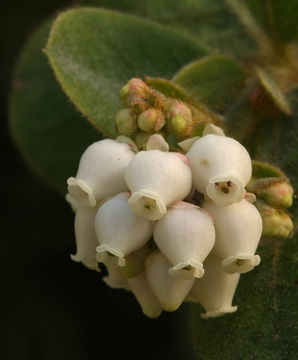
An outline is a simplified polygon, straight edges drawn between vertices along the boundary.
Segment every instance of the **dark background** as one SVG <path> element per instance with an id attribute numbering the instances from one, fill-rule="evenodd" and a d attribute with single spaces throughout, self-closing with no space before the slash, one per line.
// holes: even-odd
<path id="1" fill-rule="evenodd" d="M 23 1 L 12 0 L 1 6 L 0 38 L 1 42 L 1 94 L 0 98 L 1 140 L 1 197 L 2 201 L 1 230 L 1 290 L 0 353 L 2 359 L 65 359 L 115 359 L 120 357 L 130 359 L 194 359 L 190 341 L 189 324 L 186 320 L 190 309 L 184 304 L 176 313 L 164 313 L 158 320 L 151 320 L 142 315 L 141 311 L 132 295 L 124 291 L 110 289 L 102 282 L 99 275 L 70 260 L 69 254 L 75 251 L 73 228 L 73 214 L 63 198 L 56 194 L 31 173 L 12 143 L 7 126 L 8 116 L 8 97 L 14 64 L 30 33 L 47 17 L 67 5 L 71 5 L 71 1 Z"/>

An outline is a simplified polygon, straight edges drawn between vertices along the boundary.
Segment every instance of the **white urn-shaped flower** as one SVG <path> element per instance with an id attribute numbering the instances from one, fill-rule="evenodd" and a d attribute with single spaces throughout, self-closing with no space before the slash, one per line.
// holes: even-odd
<path id="1" fill-rule="evenodd" d="M 217 258 L 214 254 L 210 254 L 204 262 L 205 274 L 201 279 L 196 279 L 194 284 L 190 292 L 190 298 L 195 299 L 202 305 L 206 312 L 200 315 L 203 318 L 213 318 L 222 316 L 228 313 L 236 312 L 238 306 L 232 306 L 232 302 L 234 295 L 240 276 L 238 273 L 234 274 L 228 274 L 223 271 L 221 259 Z"/>
<path id="2" fill-rule="evenodd" d="M 182 202 L 177 203 L 167 211 L 166 215 L 155 224 L 153 236 L 155 242 L 160 250 L 169 260 L 173 265 L 169 270 L 170 275 L 177 276 L 187 279 L 198 278 L 202 277 L 204 273 L 203 262 L 214 246 L 215 238 L 215 231 L 213 223 L 209 215 L 202 209 L 189 203 Z"/>
<path id="3" fill-rule="evenodd" d="M 129 145 L 124 143 L 109 139 L 105 139 L 94 143 L 88 147 L 81 157 L 78 170 L 76 177 L 71 177 L 67 180 L 68 190 L 72 198 L 76 199 L 79 203 L 81 207 L 94 207 L 100 201 L 109 196 L 128 190 L 127 186 L 124 179 L 124 173 L 127 166 L 135 154 Z"/>
<path id="4" fill-rule="evenodd" d="M 149 285 L 147 279 L 146 273 L 145 271 L 133 278 L 127 279 L 127 282 L 130 289 L 135 296 L 142 309 L 143 313 L 147 316 L 151 318 L 156 318 L 160 315 L 163 310 L 162 306 L 154 294 Z"/>
<path id="5" fill-rule="evenodd" d="M 74 226 L 76 242 L 76 254 L 72 254 L 71 257 L 72 261 L 81 262 L 90 269 L 95 270 L 99 270 L 98 265 L 96 258 L 96 249 L 98 242 L 95 233 L 94 227 L 94 223 L 96 212 L 96 208 L 82 208 L 77 205 L 79 204 L 74 204 L 74 200 L 69 198 L 68 200 L 71 204 L 75 212 L 75 217 Z"/>
<path id="6" fill-rule="evenodd" d="M 103 281 L 110 287 L 114 289 L 124 289 L 129 291 L 130 290 L 128 285 L 127 280 L 120 270 L 120 268 L 118 265 L 118 258 L 112 255 L 107 255 L 104 260 L 104 264 L 107 270 L 108 274 L 108 275 L 103 277 Z"/>
<path id="7" fill-rule="evenodd" d="M 143 247 L 150 238 L 153 230 L 152 222 L 136 215 L 131 209 L 128 202 L 131 193 L 121 193 L 116 196 L 106 201 L 98 210 L 95 219 L 95 231 L 99 245 L 96 249 L 97 253 L 102 254 L 102 257 L 97 257 L 104 262 L 105 253 L 107 252 L 118 257 L 118 264 L 122 266 L 126 265 L 125 256 Z"/>
<path id="8" fill-rule="evenodd" d="M 132 160 L 127 167 L 125 174 L 125 180 L 132 194 L 129 202 L 132 209 L 138 215 L 150 220 L 156 220 L 161 218 L 166 212 L 168 205 L 185 198 L 191 189 L 191 170 L 187 163 L 186 157 L 181 154 L 170 152 L 165 152 L 158 150 L 140 151 Z"/>
<path id="9" fill-rule="evenodd" d="M 199 139 L 191 146 L 186 155 L 189 160 L 191 166 L 194 186 L 200 192 L 208 196 L 214 202 L 219 205 L 225 206 L 243 200 L 245 193 L 245 187 L 251 177 L 252 171 L 251 159 L 246 149 L 240 143 L 233 139 L 228 137 L 213 134 L 209 134 Z"/>
<path id="10" fill-rule="evenodd" d="M 245 199 L 241 201 L 224 207 L 216 205 L 212 201 L 208 201 L 202 206 L 213 216 L 216 232 L 216 240 L 212 252 L 222 260 L 224 271 L 228 273 L 244 273 L 251 270 L 260 263 L 260 257 L 255 254 L 262 232 L 262 219 L 260 214 L 256 207 Z"/>
<path id="11" fill-rule="evenodd" d="M 184 300 L 186 296 L 190 290 L 194 282 L 194 278 L 189 280 L 183 279 L 178 277 L 174 277 L 169 274 L 169 269 L 173 266 L 168 260 L 159 250 L 156 250 L 148 256 L 146 260 L 145 264 L 147 275 L 147 279 L 150 286 L 155 295 L 163 307 L 167 311 L 174 311 L 178 309 Z"/>

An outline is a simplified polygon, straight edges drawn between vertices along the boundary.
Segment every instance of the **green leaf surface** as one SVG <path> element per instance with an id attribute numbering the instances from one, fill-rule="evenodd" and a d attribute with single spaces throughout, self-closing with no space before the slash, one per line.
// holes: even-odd
<path id="1" fill-rule="evenodd" d="M 291 108 L 286 98 L 282 92 L 269 74 L 263 70 L 259 68 L 256 69 L 256 73 L 258 80 L 259 80 L 261 85 L 275 105 L 279 110 L 288 115 L 292 114 L 291 113 Z"/>
<path id="2" fill-rule="evenodd" d="M 267 360 L 285 360 L 298 358 L 297 337 L 297 312 L 298 290 L 297 284 L 298 272 L 298 235 L 296 230 L 296 234 L 287 240 L 269 239 L 262 239 L 257 252 L 261 257 L 261 264 L 251 272 L 241 276 L 240 282 L 233 302 L 238 305 L 238 311 L 234 314 L 217 319 L 205 320 L 200 319 L 200 310 L 198 306 L 193 306 L 193 318 L 194 342 L 202 359 L 220 359 L 231 360 L 236 358 L 242 360 L 262 359 Z M 298 87 L 289 94 L 288 98 L 295 115 L 289 117 L 279 114 L 274 118 L 270 117 L 259 125 L 254 149 L 252 156 L 259 160 L 275 164 L 282 169 L 289 178 L 296 191 L 298 190 L 298 148 L 297 144 L 298 132 Z M 297 230 L 298 204 L 297 198 L 291 210 Z"/>
<path id="3" fill-rule="evenodd" d="M 21 153 L 34 172 L 38 175 L 48 184 L 63 194 L 66 190 L 66 180 L 70 175 L 75 175 L 78 162 L 82 153 L 89 144 L 99 139 L 101 135 L 77 112 L 62 91 L 52 72 L 45 55 L 42 51 L 47 39 L 52 21 L 48 21 L 38 29 L 29 40 L 22 53 L 16 67 L 13 83 L 13 88 L 10 99 L 10 126 L 13 137 Z"/>
<path id="4" fill-rule="evenodd" d="M 247 74 L 246 72 L 235 59 L 226 56 L 219 55 L 206 57 L 185 66 L 173 79 L 176 83 L 184 88 L 198 101 L 202 102 L 211 108 L 220 112 L 224 112 L 229 106 L 235 102 L 241 93 L 244 87 Z"/>
<path id="5" fill-rule="evenodd" d="M 87 118 L 94 125 L 106 135 L 112 137 L 116 135 L 114 118 L 117 110 L 121 107 L 119 93 L 122 86 L 131 78 L 137 76 L 157 76 L 161 75 L 165 78 L 170 77 L 184 64 L 206 54 L 205 50 L 194 41 L 167 28 L 135 17 L 96 8 L 81 8 L 62 13 L 54 23 L 48 43 L 46 47 L 46 52 L 56 75 L 65 92 Z"/>
<path id="6" fill-rule="evenodd" d="M 268 0 L 264 1 L 254 0 L 245 0 L 250 9 L 254 15 L 259 24 L 263 27 L 268 34 L 276 43 L 293 41 L 298 39 L 298 23 L 297 19 L 298 9 L 298 4 L 297 0 Z"/>
<path id="7" fill-rule="evenodd" d="M 133 14 L 156 21 L 190 35 L 194 37 L 214 54 L 219 53 L 234 55 L 241 58 L 252 55 L 256 49 L 256 44 L 249 36 L 244 27 L 230 10 L 223 0 L 182 0 L 144 0 L 140 1 L 124 0 L 77 0 L 81 5 L 93 5 L 121 11 L 126 13 Z"/>

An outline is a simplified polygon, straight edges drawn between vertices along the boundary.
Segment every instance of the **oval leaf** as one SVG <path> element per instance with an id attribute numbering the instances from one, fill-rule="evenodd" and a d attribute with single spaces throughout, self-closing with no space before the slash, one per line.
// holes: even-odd
<path id="1" fill-rule="evenodd" d="M 145 75 L 169 77 L 189 60 L 201 57 L 205 52 L 197 43 L 183 36 L 160 25 L 156 25 L 138 18 L 96 8 L 83 8 L 74 10 L 70 10 L 60 15 L 54 24 L 46 47 L 46 51 L 57 78 L 65 92 L 87 118 L 93 124 L 107 135 L 112 137 L 116 135 L 114 117 L 117 110 L 121 107 L 119 93 L 122 86 L 132 77 Z"/>
<path id="2" fill-rule="evenodd" d="M 230 10 L 223 0 L 189 0 L 185 1 L 177 0 L 146 0 L 138 1 L 116 0 L 78 0 L 81 5 L 92 5 L 106 8 L 113 9 L 147 18 L 156 21 L 190 35 L 196 39 L 214 54 L 221 53 L 237 56 L 242 58 L 251 54 L 256 50 L 256 44 L 250 37 L 238 19 Z"/>
<path id="3" fill-rule="evenodd" d="M 13 89 L 10 99 L 10 128 L 14 139 L 23 156 L 34 172 L 38 175 L 48 184 L 63 194 L 66 190 L 66 179 L 75 173 L 81 154 L 89 144 L 99 139 L 101 135 L 77 112 L 62 91 L 52 72 L 45 55 L 41 50 L 47 39 L 52 21 L 48 21 L 37 30 L 29 40 L 25 47 L 16 67 L 13 83 Z"/>
<path id="4" fill-rule="evenodd" d="M 263 70 L 259 68 L 256 68 L 256 73 L 257 77 L 260 82 L 261 85 L 267 94 L 274 103 L 277 108 L 284 113 L 288 115 L 292 114 L 291 113 L 291 109 L 289 104 L 286 98 L 282 92 L 269 74 Z"/>
<path id="5" fill-rule="evenodd" d="M 245 0 L 245 1 L 254 15 L 258 22 L 266 31 L 270 37 L 274 40 L 276 44 L 283 42 L 288 42 L 293 41 L 298 39 L 298 25 L 297 18 L 298 8 L 298 4 L 297 0 L 267 0 L 266 3 L 258 0 Z"/>
<path id="6" fill-rule="evenodd" d="M 247 75 L 246 71 L 239 65 L 237 61 L 230 57 L 218 55 L 204 58 L 185 66 L 173 79 L 176 83 L 185 88 L 196 100 L 204 103 L 215 110 L 223 112 L 232 104 L 236 101 L 244 86 Z"/>

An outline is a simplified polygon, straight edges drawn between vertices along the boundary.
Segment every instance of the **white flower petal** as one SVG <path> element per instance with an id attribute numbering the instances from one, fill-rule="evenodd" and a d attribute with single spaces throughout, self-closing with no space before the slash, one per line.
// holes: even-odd
<path id="1" fill-rule="evenodd" d="M 180 207 L 176 207 L 170 208 L 164 216 L 155 224 L 154 231 L 154 239 L 158 247 L 173 265 L 168 272 L 173 276 L 177 276 L 186 279 L 191 279 L 194 277 L 202 277 L 204 272 L 202 264 L 214 245 L 215 237 L 215 230 L 211 219 L 206 212 L 191 204 L 183 207 L 180 202 Z"/>
<path id="2" fill-rule="evenodd" d="M 79 204 L 78 201 L 72 198 L 68 192 L 65 196 L 65 200 L 69 203 L 74 213 L 76 213 L 77 212 L 79 208 Z"/>
<path id="3" fill-rule="evenodd" d="M 210 318 L 219 317 L 229 313 L 235 312 L 237 310 L 237 306 L 232 306 L 232 301 L 240 277 L 239 273 L 231 275 L 224 272 L 222 267 L 221 260 L 212 254 L 210 254 L 204 263 L 205 273 L 203 278 L 196 280 L 189 294 L 196 299 L 205 309 L 206 313 L 200 315 L 203 318 Z"/>
<path id="4" fill-rule="evenodd" d="M 152 234 L 152 222 L 146 219 L 140 217 L 133 213 L 128 203 L 129 193 L 121 193 L 107 201 L 101 206 L 97 212 L 95 220 L 95 230 L 98 241 L 100 245 L 97 247 L 96 251 L 103 254 L 103 256 L 99 260 L 104 261 L 104 255 L 106 252 L 117 256 L 119 266 L 125 266 L 125 256 L 143 247 L 150 238 Z"/>
<path id="5" fill-rule="evenodd" d="M 77 262 L 81 262 L 87 267 L 94 270 L 99 270 L 97 261 L 95 257 L 96 253 L 96 247 L 98 244 L 94 229 L 94 221 L 96 213 L 96 208 L 78 208 L 75 217 L 75 232 L 77 251 L 75 255 L 71 255 L 71 259 Z"/>
<path id="6" fill-rule="evenodd" d="M 148 256 L 145 264 L 147 275 L 147 279 L 150 286 L 159 301 L 163 307 L 167 311 L 174 311 L 178 309 L 191 288 L 194 282 L 194 278 L 190 280 L 185 280 L 180 278 L 169 276 L 169 269 L 172 265 L 168 260 L 159 250 L 156 250 Z"/>
<path id="7" fill-rule="evenodd" d="M 71 177 L 67 179 L 68 190 L 72 198 L 76 200 L 79 204 L 80 207 L 95 207 L 96 205 L 96 199 L 93 192 L 92 188 L 84 181 L 81 179 L 77 179 L 73 177 Z"/>
<path id="8" fill-rule="evenodd" d="M 223 136 L 208 134 L 195 142 L 186 155 L 189 160 L 192 170 L 193 182 L 196 189 L 203 194 L 207 194 L 212 200 L 220 205 L 228 205 L 236 201 L 240 201 L 245 195 L 245 186 L 251 178 L 252 170 L 251 160 L 249 155 L 245 148 L 238 142 L 231 138 Z"/>
<path id="9" fill-rule="evenodd" d="M 209 179 L 209 183 L 206 188 L 206 192 L 208 196 L 212 201 L 218 205 L 222 206 L 226 206 L 231 204 L 237 202 L 241 201 L 244 197 L 246 192 L 243 183 L 232 175 L 226 175 L 222 176 L 214 176 Z"/>
<path id="10" fill-rule="evenodd" d="M 193 144 L 201 137 L 197 136 L 195 137 L 189 138 L 178 143 L 178 146 L 183 150 L 186 152 L 190 149 Z"/>
<path id="11" fill-rule="evenodd" d="M 245 273 L 250 271 L 256 266 L 260 264 L 260 260 L 261 260 L 259 255 L 246 255 L 239 253 L 238 254 L 234 256 L 230 256 L 226 258 L 222 261 L 222 265 L 225 272 L 230 274 L 239 273 Z"/>
<path id="12" fill-rule="evenodd" d="M 208 123 L 205 127 L 203 131 L 202 136 L 207 136 L 205 135 L 211 134 L 221 136 L 225 136 L 224 131 L 219 127 L 210 123 Z"/>
<path id="13" fill-rule="evenodd" d="M 105 139 L 94 143 L 88 147 L 81 157 L 78 170 L 76 177 L 72 177 L 67 180 L 68 186 L 68 190 L 71 196 L 79 202 L 81 207 L 94 207 L 100 201 L 106 197 L 124 191 L 128 190 L 124 180 L 124 173 L 127 166 L 130 161 L 135 155 L 129 145 L 109 139 Z"/>
<path id="14" fill-rule="evenodd" d="M 260 260 L 259 256 L 255 254 L 262 232 L 262 219 L 260 214 L 254 205 L 243 199 L 242 201 L 228 206 L 222 207 L 215 204 L 210 201 L 206 202 L 203 206 L 211 215 L 214 220 L 216 232 L 216 239 L 213 251 L 214 254 L 223 260 L 223 267 L 226 272 L 231 273 L 239 272 L 244 273 L 249 271 L 259 264 Z"/>
<path id="15" fill-rule="evenodd" d="M 103 281 L 110 287 L 114 289 L 124 289 L 130 291 L 129 286 L 126 279 L 123 274 L 122 274 L 118 265 L 118 261 L 116 257 L 107 255 L 104 261 L 104 265 L 105 265 L 108 271 L 108 275 L 104 277 L 103 276 Z"/>
<path id="16" fill-rule="evenodd" d="M 132 292 L 135 296 L 142 309 L 143 313 L 147 316 L 151 318 L 157 318 L 161 313 L 163 309 L 161 305 L 149 286 L 146 275 L 145 271 L 133 278 L 127 279 L 128 284 Z"/>
<path id="17" fill-rule="evenodd" d="M 191 190 L 191 171 L 182 154 L 169 152 L 165 152 L 158 150 L 153 150 L 149 151 L 140 151 L 129 164 L 125 173 L 125 180 L 132 194 L 132 199 L 130 203 L 133 210 L 137 214 L 151 220 L 161 217 L 166 209 L 166 206 L 176 201 L 184 199 Z"/>
<path id="18" fill-rule="evenodd" d="M 125 144 L 129 145 L 129 146 L 134 153 L 137 153 L 138 152 L 138 148 L 134 141 L 129 137 L 122 135 L 121 135 L 117 137 L 116 140 L 117 141 L 121 143 L 125 143 Z"/>
<path id="19" fill-rule="evenodd" d="M 129 200 L 129 203 L 133 211 L 138 215 L 144 218 L 152 221 L 160 219 L 166 212 L 166 205 L 162 199 L 160 199 L 157 193 L 152 191 L 142 189 L 144 190 L 137 191 L 132 194 Z"/>
<path id="20" fill-rule="evenodd" d="M 146 151 L 154 150 L 158 150 L 166 152 L 170 151 L 169 150 L 169 146 L 165 139 L 161 135 L 157 134 L 153 134 L 148 140 L 146 147 Z"/>

